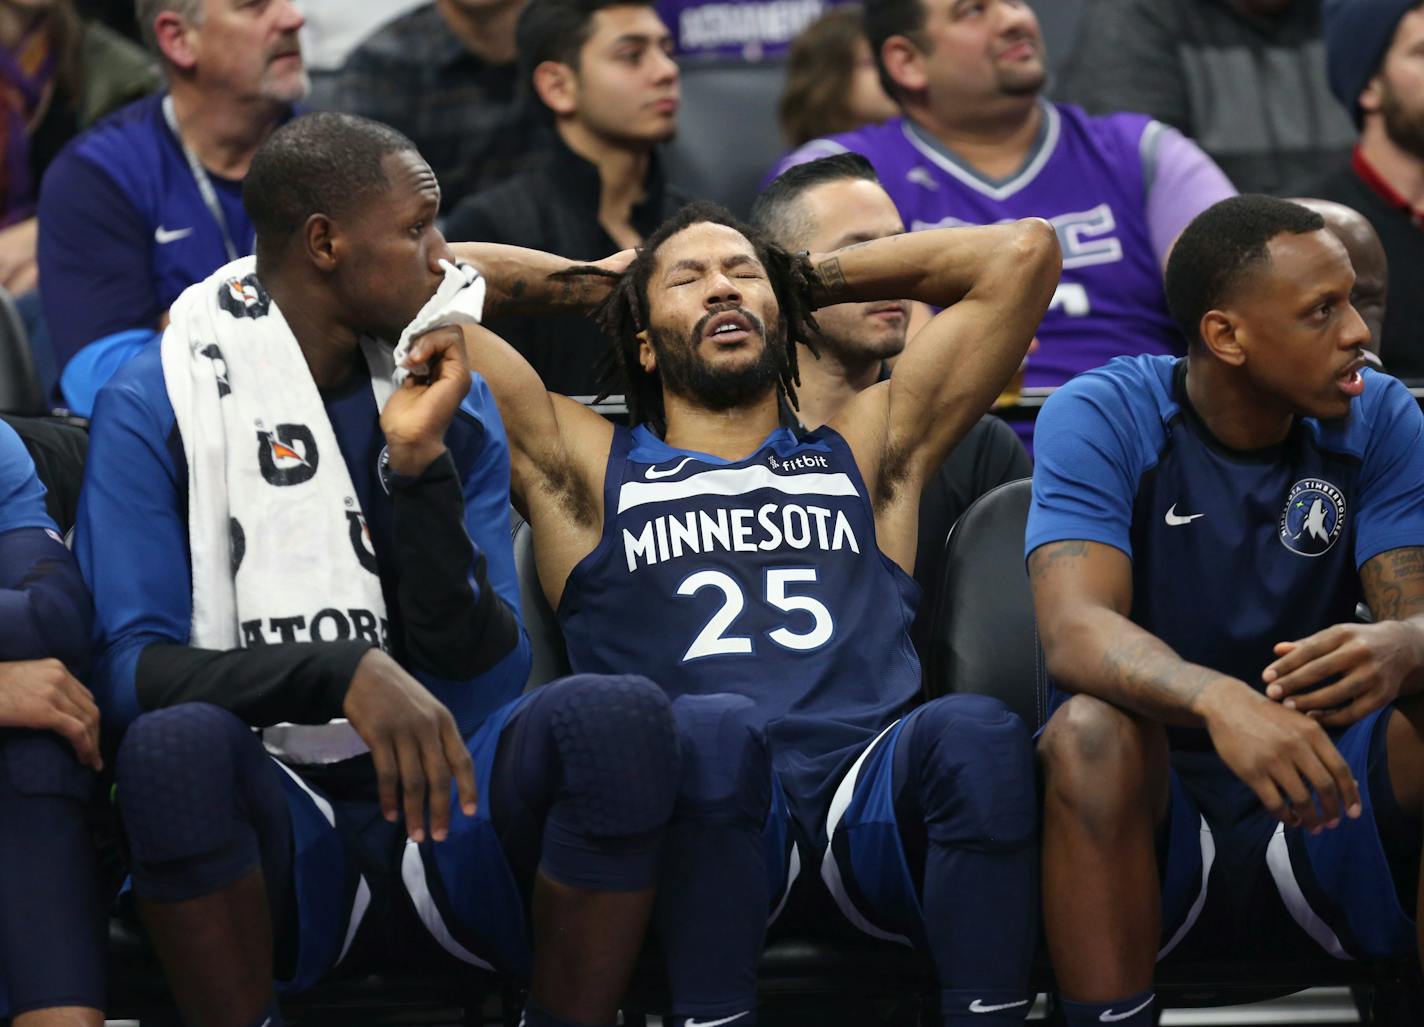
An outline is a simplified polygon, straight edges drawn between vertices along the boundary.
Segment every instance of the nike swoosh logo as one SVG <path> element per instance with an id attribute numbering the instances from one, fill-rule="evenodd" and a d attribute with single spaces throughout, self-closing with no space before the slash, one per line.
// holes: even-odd
<path id="1" fill-rule="evenodd" d="M 671 469 L 664 471 L 660 471 L 655 467 L 649 467 L 644 476 L 649 480 L 655 480 L 671 476 L 677 474 L 692 458 L 689 457 L 684 459 Z M 699 1027 L 709 1027 L 709 1025 L 704 1023 L 699 1025 Z M 690 1026 L 695 1021 L 689 1021 Z M 728 1021 L 718 1021 L 719 1024 Z"/>
<path id="2" fill-rule="evenodd" d="M 1178 526 L 1187 524 L 1203 516 L 1205 514 L 1179 515 L 1175 513 L 1175 502 L 1170 509 L 1166 512 L 1165 521 L 1168 526 Z"/>
<path id="3" fill-rule="evenodd" d="M 1100 1014 L 1099 1021 L 1105 1023 L 1113 1023 L 1128 1019 L 1140 1012 L 1152 1003 L 1155 996 L 1149 996 L 1149 998 L 1133 1009 L 1120 1014 L 1113 1013 L 1111 1010 L 1107 1010 Z"/>
<path id="4" fill-rule="evenodd" d="M 969 1011 L 973 1013 L 992 1013 L 1027 1005 L 1032 1001 L 1028 999 L 1007 1003 L 989 1005 L 985 1004 L 980 999 L 976 999 L 969 1005 Z"/>
<path id="5" fill-rule="evenodd" d="M 690 1018 L 685 1021 L 684 1027 L 720 1027 L 733 1022 L 749 1015 L 749 1011 L 744 1011 L 735 1015 L 715 1020 L 703 1021 Z"/>
<path id="6" fill-rule="evenodd" d="M 193 233 L 194 229 L 192 227 L 170 230 L 158 225 L 154 233 L 154 240 L 161 245 L 171 243 L 185 238 Z"/>

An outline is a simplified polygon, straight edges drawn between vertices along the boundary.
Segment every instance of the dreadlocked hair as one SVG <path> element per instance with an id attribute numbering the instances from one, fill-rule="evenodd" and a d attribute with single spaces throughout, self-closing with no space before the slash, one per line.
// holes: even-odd
<path id="1" fill-rule="evenodd" d="M 749 241 L 766 272 L 778 304 L 783 331 L 777 334 L 768 328 L 766 345 L 774 347 L 779 387 L 788 404 L 799 410 L 795 388 L 800 384 L 796 344 L 804 344 L 815 354 L 814 340 L 819 329 L 813 316 L 812 291 L 819 281 L 805 254 L 792 254 L 771 241 L 762 231 L 743 223 L 723 207 L 706 201 L 696 201 L 682 208 L 648 238 L 626 270 L 618 277 L 609 296 L 592 312 L 592 317 L 612 343 L 600 367 L 601 399 L 621 389 L 628 407 L 631 425 L 647 424 L 660 436 L 666 433 L 666 421 L 660 373 L 645 373 L 638 360 L 640 342 L 637 336 L 649 327 L 648 287 L 660 248 L 669 238 L 699 223 L 714 223 L 734 229 Z M 560 275 L 587 274 L 594 268 L 571 268 Z"/>

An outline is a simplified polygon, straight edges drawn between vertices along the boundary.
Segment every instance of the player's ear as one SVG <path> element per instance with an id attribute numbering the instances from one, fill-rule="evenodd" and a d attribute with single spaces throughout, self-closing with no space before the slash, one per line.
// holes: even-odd
<path id="1" fill-rule="evenodd" d="M 335 270 L 345 243 L 328 215 L 317 213 L 309 216 L 302 228 L 302 240 L 306 257 L 320 270 L 328 273 Z"/>
<path id="2" fill-rule="evenodd" d="M 569 65 L 555 61 L 545 61 L 537 65 L 532 75 L 532 85 L 541 102 L 556 115 L 568 116 L 574 113 L 577 105 L 578 83 L 576 74 Z"/>
<path id="3" fill-rule="evenodd" d="M 1358 97 L 1358 103 L 1362 113 L 1377 113 L 1381 109 L 1383 97 L 1383 89 L 1380 75 L 1374 75 L 1369 81 Z"/>
<path id="4" fill-rule="evenodd" d="M 1246 353 L 1238 322 L 1228 313 L 1213 309 L 1204 314 L 1199 326 L 1199 335 L 1204 346 L 1218 359 L 1231 366 L 1239 366 L 1245 362 Z"/>
<path id="5" fill-rule="evenodd" d="M 647 329 L 638 332 L 635 336 L 639 343 L 639 350 L 638 357 L 640 365 L 645 372 L 651 374 L 657 370 L 657 361 L 656 354 L 651 343 Z"/>
<path id="6" fill-rule="evenodd" d="M 895 35 L 885 40 L 881 47 L 881 58 L 887 75 L 906 92 L 916 92 L 926 88 L 925 55 L 909 36 Z"/>

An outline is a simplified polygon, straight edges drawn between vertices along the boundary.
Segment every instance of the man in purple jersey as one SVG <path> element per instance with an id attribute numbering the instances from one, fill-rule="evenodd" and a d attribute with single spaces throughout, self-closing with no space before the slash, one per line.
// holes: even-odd
<path id="1" fill-rule="evenodd" d="M 865 26 L 886 89 L 901 105 L 903 118 L 808 143 L 784 159 L 775 170 L 848 149 L 868 157 L 910 230 L 1041 216 L 1053 222 L 1063 251 L 1063 275 L 1027 366 L 1026 386 L 1055 386 L 1120 354 L 1181 352 L 1183 345 L 1162 298 L 1161 271 L 1173 240 L 1194 215 L 1235 190 L 1203 151 L 1172 129 L 1141 114 L 1089 117 L 1076 107 L 1047 102 L 1041 95 L 1046 78 L 1044 49 L 1036 16 L 1024 0 L 867 0 Z"/>

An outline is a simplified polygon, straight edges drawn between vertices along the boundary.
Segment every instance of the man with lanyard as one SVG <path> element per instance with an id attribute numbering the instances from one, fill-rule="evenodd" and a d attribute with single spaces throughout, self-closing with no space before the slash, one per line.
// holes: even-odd
<path id="1" fill-rule="evenodd" d="M 60 398 L 70 409 L 87 416 L 98 388 L 160 330 L 178 293 L 223 264 L 252 252 L 255 232 L 241 204 L 241 183 L 258 146 L 306 94 L 308 83 L 297 35 L 304 21 L 291 0 L 254 4 L 228 0 L 139 0 L 138 13 L 146 38 L 159 56 L 167 78 L 169 92 L 131 104 L 71 142 L 50 167 L 41 190 L 39 255 L 43 301 L 60 377 Z"/>

